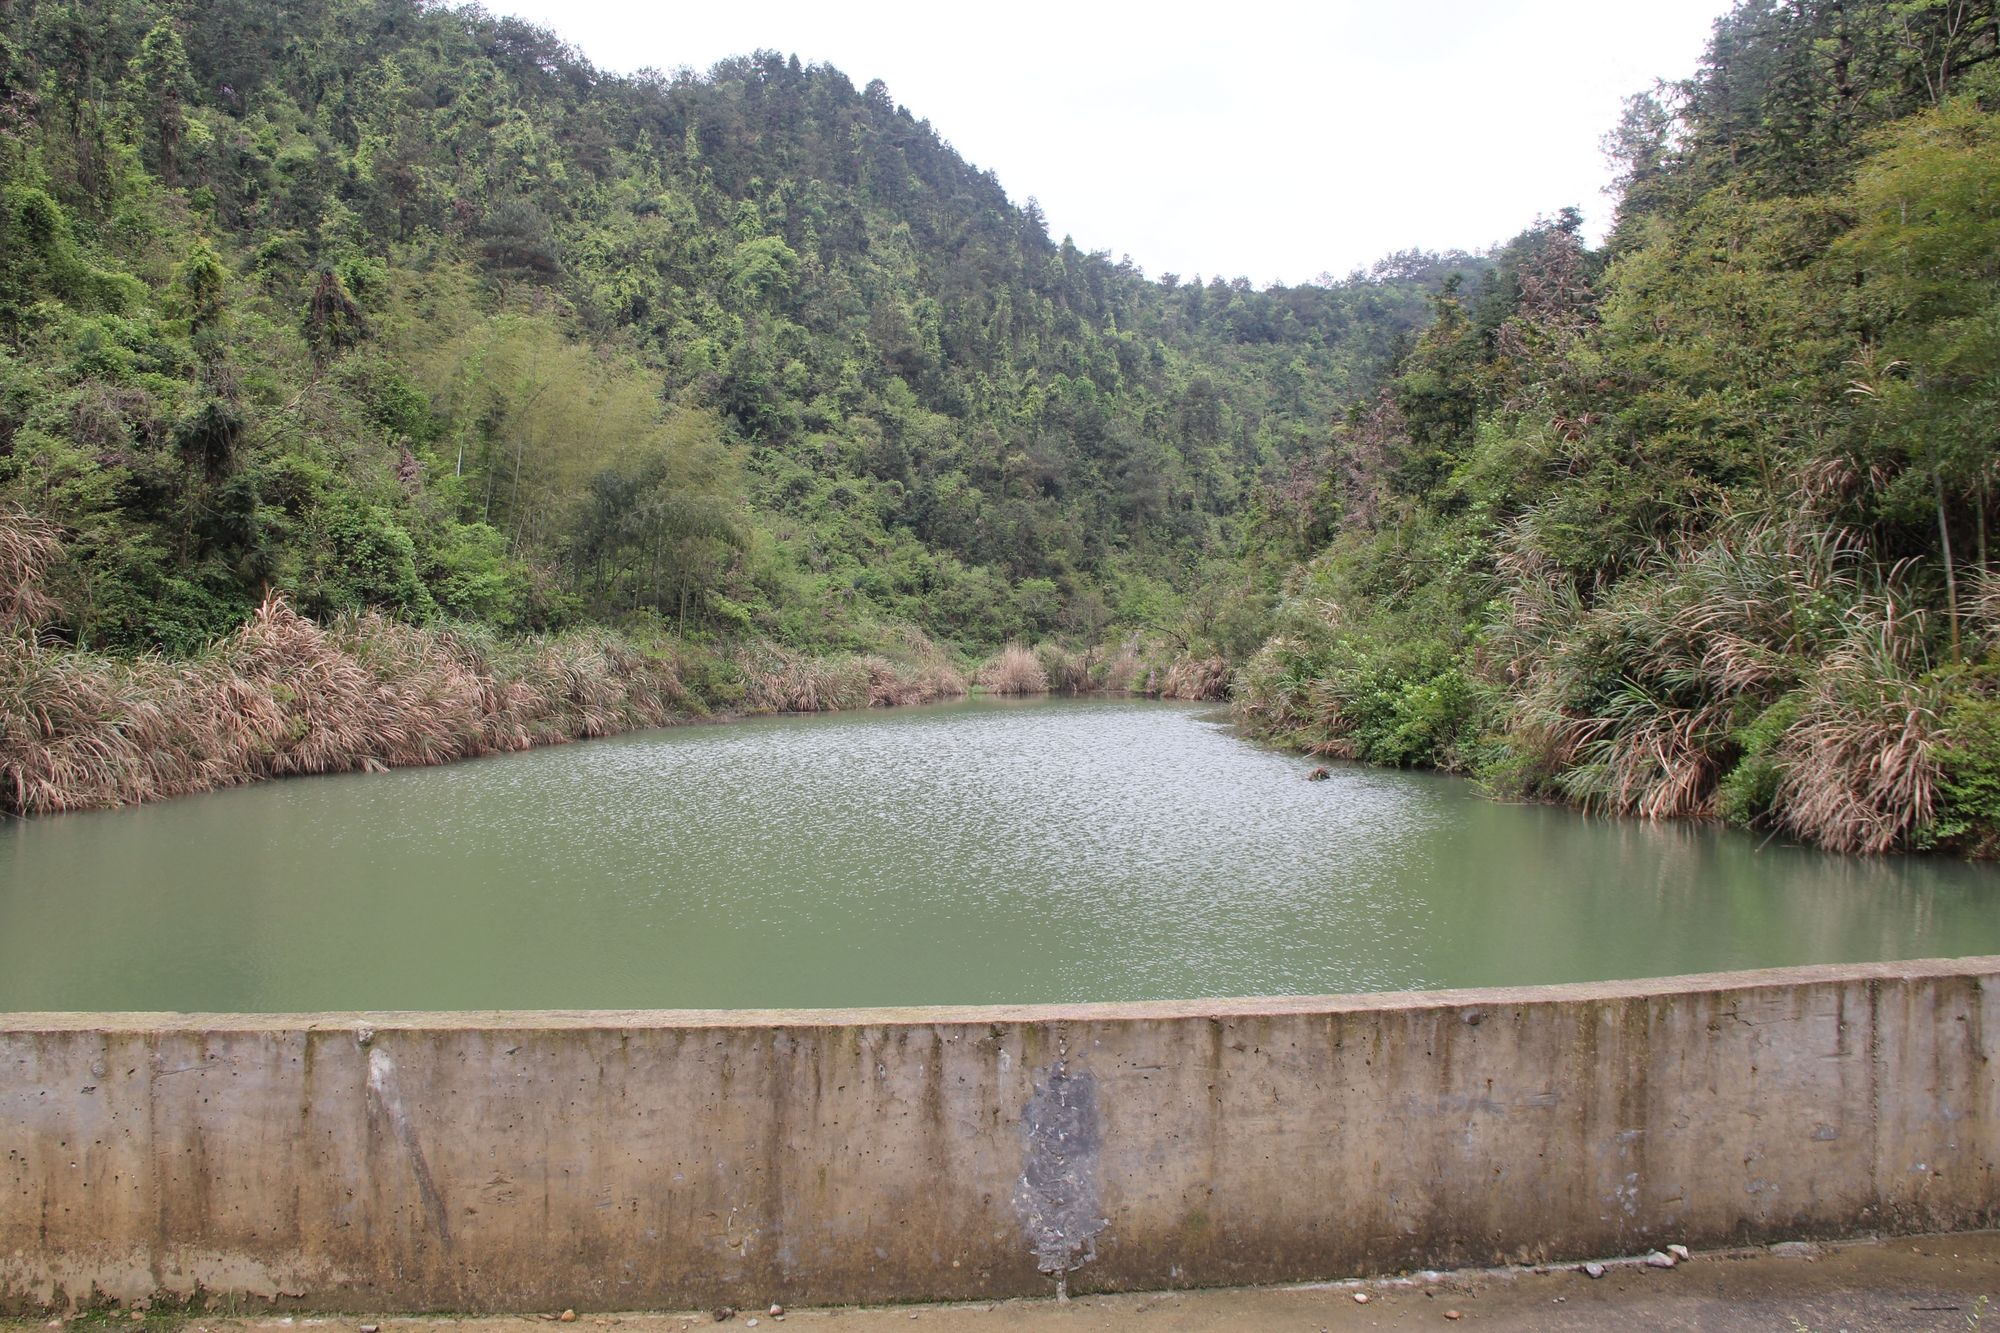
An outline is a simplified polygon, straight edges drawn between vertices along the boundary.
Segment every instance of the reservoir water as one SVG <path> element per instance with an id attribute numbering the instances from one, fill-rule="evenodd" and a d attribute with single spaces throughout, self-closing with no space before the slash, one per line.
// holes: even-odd
<path id="1" fill-rule="evenodd" d="M 1939 858 L 1840 858 L 1709 826 L 1587 818 L 1567 809 L 1494 803 L 1457 778 L 1341 766 L 1310 783 L 1311 761 L 1247 744 L 1214 707 L 1119 699 L 973 703 L 668 729 L 436 768 L 287 780 L 140 808 L 0 823 L 0 1010 L 294 1011 L 324 1009 L 755 1007 L 1078 1001 L 1321 993 L 1624 978 L 1760 966 L 2000 953 L 2000 871 Z"/>

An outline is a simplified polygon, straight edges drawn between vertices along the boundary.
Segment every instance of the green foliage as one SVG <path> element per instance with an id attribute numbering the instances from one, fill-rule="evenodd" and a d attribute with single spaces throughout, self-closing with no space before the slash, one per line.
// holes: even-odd
<path id="1" fill-rule="evenodd" d="M 686 635 L 770 634 L 801 648 L 859 651 L 908 622 L 973 646 L 1056 632 L 1080 641 L 1151 626 L 1252 650 L 1282 568 L 1259 526 L 1279 482 L 1321 447 L 1325 423 L 1428 315 L 1427 298 L 1474 258 L 1403 254 L 1368 273 L 1287 288 L 1159 276 L 1061 241 L 907 111 L 830 69 L 759 52 L 698 75 L 607 77 L 519 20 L 394 0 L 337 8 L 243 0 L 92 8 L 35 0 L 0 14 L 23 84 L 48 93 L 1 145 L 0 338 L 40 373 L 23 450 L 0 459 L 0 490 L 76 532 L 75 580 L 132 590 L 111 615 L 81 612 L 69 632 L 100 647 L 154 644 L 151 588 L 198 584 L 240 607 L 275 589 L 320 610 L 366 603 L 516 626 L 649 614 Z M 238 419 L 226 451 L 189 421 L 226 409 Z M 96 406 L 81 439 L 71 389 Z"/>
<path id="2" fill-rule="evenodd" d="M 1782 696 L 1733 735 L 1742 757 L 1722 780 L 1720 790 L 1720 807 L 1723 817 L 1730 823 L 1747 828 L 1767 818 L 1777 802 L 1782 775 L 1778 755 L 1781 741 L 1803 714 L 1807 700 L 1796 691 Z"/>
<path id="3" fill-rule="evenodd" d="M 1438 292 L 1433 323 L 1336 431 L 1323 471 L 1287 485 L 1274 531 L 1337 510 L 1329 545 L 1289 581 L 1276 637 L 1247 669 L 1244 704 L 1254 724 L 1312 750 L 1476 769 L 1494 790 L 1655 817 L 1719 816 L 1856 851 L 1946 843 L 1990 854 L 1984 703 L 1953 693 L 1954 665 L 2000 637 L 1988 540 L 2000 438 L 2000 119 L 1993 99 L 2000 56 L 1993 4 L 1809 0 L 1797 5 L 1742 4 L 1721 22 L 1697 78 L 1632 104 L 1614 143 L 1626 166 L 1618 226 L 1603 252 L 1588 252 L 1569 217 L 1537 225 L 1501 248 L 1478 281 Z"/>
<path id="4" fill-rule="evenodd" d="M 1253 725 L 1263 733 L 1321 753 L 1399 766 L 1415 764 L 1466 772 L 1480 760 L 1490 701 L 1475 681 L 1471 654 L 1488 580 L 1477 568 L 1476 545 L 1462 527 L 1418 518 L 1387 542 L 1350 537 L 1298 572 L 1275 613 L 1277 632 L 1246 666 L 1241 702 Z"/>
<path id="5" fill-rule="evenodd" d="M 1935 822 L 1926 832 L 1937 842 L 1955 842 L 1969 851 L 1991 855 L 2000 850 L 2000 698 L 1995 698 L 1990 688 L 2000 671 L 1990 666 L 1968 683 L 1988 687 L 1954 694 L 1944 722 L 1949 741 L 1943 750 L 1939 788 L 1943 801 Z"/>

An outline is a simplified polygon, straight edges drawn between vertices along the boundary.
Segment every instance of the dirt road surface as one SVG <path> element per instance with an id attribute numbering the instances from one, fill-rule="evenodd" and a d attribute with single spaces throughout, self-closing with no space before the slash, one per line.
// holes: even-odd
<path id="1" fill-rule="evenodd" d="M 1487 1333 L 1596 1333 L 1600 1330 L 1698 1330 L 1702 1333 L 1875 1333 L 1879 1330 L 1993 1330 L 2000 1333 L 2000 1231 L 1865 1242 L 1697 1254 L 1667 1270 L 1632 1260 L 1609 1261 L 1601 1278 L 1568 1268 L 1475 1270 L 1338 1284 L 1128 1294 L 967 1304 L 788 1310 L 774 1318 L 766 1308 L 738 1310 L 718 1322 L 715 1312 L 577 1313 L 570 1322 L 548 1316 L 214 1317 L 99 1312 L 70 1321 L 0 1321 L 5 1333 L 67 1327 L 68 1333 L 96 1333 L 95 1325 L 151 1333 L 359 1333 L 364 1324 L 390 1333 L 735 1333 L 753 1326 L 761 1333 L 1203 1333 L 1213 1330 L 1257 1330 L 1272 1333 L 1363 1333 L 1370 1330 L 1483 1330 Z"/>

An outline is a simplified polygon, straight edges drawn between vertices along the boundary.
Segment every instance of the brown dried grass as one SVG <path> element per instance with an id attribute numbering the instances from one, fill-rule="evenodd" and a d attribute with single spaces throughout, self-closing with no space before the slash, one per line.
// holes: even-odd
<path id="1" fill-rule="evenodd" d="M 1049 692 L 1073 695 L 1088 692 L 1092 687 L 1088 657 L 1075 653 L 1054 642 L 1045 642 L 1035 648 L 1035 658 L 1043 672 Z"/>
<path id="2" fill-rule="evenodd" d="M 1120 645 L 1118 650 L 1096 668 L 1096 686 L 1104 690 L 1132 692 L 1142 685 L 1146 674 L 1146 665 L 1136 640 L 1127 640 Z"/>
<path id="3" fill-rule="evenodd" d="M 965 696 L 968 691 L 963 676 L 948 664 L 934 666 L 905 664 L 876 656 L 861 659 L 869 679 L 869 707 L 890 707 L 926 704 Z"/>
<path id="4" fill-rule="evenodd" d="M 598 629 L 502 642 L 475 630 L 418 628 L 374 614 L 344 617 L 322 627 L 273 596 L 245 626 L 191 660 L 97 655 L 42 642 L 33 631 L 61 610 L 38 586 L 62 553 L 58 529 L 17 509 L 0 512 L 0 811 L 46 813 L 155 800 L 278 776 L 424 765 L 672 723 L 689 705 L 677 666 Z M 805 711 L 930 701 L 965 695 L 965 679 L 931 641 L 912 627 L 893 648 L 899 659 L 817 659 L 769 646 L 740 658 L 750 711 Z"/>
<path id="5" fill-rule="evenodd" d="M 1232 668 L 1226 658 L 1198 658 L 1183 654 L 1174 658 L 1161 682 L 1160 693 L 1165 698 L 1206 701 L 1227 699 Z"/>
<path id="6" fill-rule="evenodd" d="M 1611 716 L 1562 720 L 1537 740 L 1570 761 L 1587 760 L 1563 774 L 1563 786 L 1584 808 L 1661 819 L 1711 816 L 1717 812 L 1717 783 L 1723 768 L 1715 737 L 1726 736 L 1731 713 L 1727 703 L 1711 703 L 1699 708 L 1674 707 L 1634 689 L 1627 693 Z"/>
<path id="7" fill-rule="evenodd" d="M 116 658 L 52 648 L 23 633 L 0 638 L 0 807 L 16 813 L 57 812 L 154 800 L 284 775 L 425 765 L 672 722 L 685 698 L 675 667 L 594 632 L 530 639 L 509 647 L 499 661 L 473 635 L 415 628 L 375 615 L 348 617 L 326 628 L 298 615 L 275 596 L 244 626 L 196 659 Z"/>
<path id="8" fill-rule="evenodd" d="M 1536 755 L 1556 788 L 1588 808 L 1659 819 L 1719 814 L 1719 781 L 1736 757 L 1735 726 L 1813 675 L 1816 661 L 1845 630 L 1827 623 L 1822 608 L 1855 598 L 1861 543 L 1836 528 L 1794 523 L 1762 526 L 1702 544 L 1663 550 L 1644 568 L 1592 602 L 1576 584 L 1558 577 L 1529 549 L 1508 550 L 1500 562 L 1512 577 L 1506 617 L 1489 639 L 1489 670 L 1511 690 L 1506 727 L 1517 752 Z M 1600 684 L 1608 675 L 1621 682 L 1607 697 Z"/>
<path id="9" fill-rule="evenodd" d="M 751 712 L 815 712 L 867 707 L 906 706 L 965 696 L 966 682 L 940 649 L 911 627 L 891 649 L 898 657 L 876 654 L 860 657 L 820 658 L 767 644 L 738 657 L 745 684 L 744 708 Z"/>
<path id="10" fill-rule="evenodd" d="M 0 510 L 0 630 L 29 629 L 52 618 L 58 609 L 54 601 L 41 593 L 39 586 L 48 569 L 62 557 L 59 533 L 54 525 L 16 509 Z"/>
<path id="11" fill-rule="evenodd" d="M 816 712 L 865 707 L 871 699 L 870 671 L 860 658 L 830 659 L 814 657 L 776 646 L 766 645 L 739 656 L 738 663 L 745 679 L 745 710 L 755 712 Z"/>
<path id="12" fill-rule="evenodd" d="M 1971 632 L 1989 649 L 2000 647 L 2000 573 L 1984 573 L 1977 580 L 1968 599 L 1968 619 Z"/>
<path id="13" fill-rule="evenodd" d="M 1775 808 L 1779 826 L 1836 851 L 1880 854 L 1894 849 L 1933 819 L 1940 777 L 1939 752 L 1944 743 L 1942 688 L 1936 679 L 1913 669 L 1912 652 L 1923 640 L 1922 611 L 1901 611 L 1891 601 L 1875 608 L 1814 675 L 1804 713 L 1782 736 L 1774 753 L 1780 776 Z"/>
<path id="14" fill-rule="evenodd" d="M 983 663 L 975 673 L 974 684 L 990 692 L 1001 695 L 1025 695 L 1046 693 L 1049 689 L 1048 678 L 1035 654 L 1017 644 L 1010 644 L 999 654 Z"/>
<path id="15" fill-rule="evenodd" d="M 897 643 L 891 650 L 894 656 L 871 656 L 863 659 L 870 680 L 869 706 L 905 706 L 963 697 L 969 692 L 967 681 L 945 652 L 915 626 L 903 626 Z"/>

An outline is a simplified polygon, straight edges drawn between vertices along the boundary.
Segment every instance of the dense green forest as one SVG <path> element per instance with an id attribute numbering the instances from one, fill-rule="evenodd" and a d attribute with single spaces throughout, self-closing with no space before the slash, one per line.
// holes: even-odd
<path id="1" fill-rule="evenodd" d="M 1652 816 L 1712 815 L 1838 848 L 1863 852 L 1944 846 L 1991 855 L 2000 836 L 2000 598 L 1988 554 L 2000 420 L 2000 19 L 1991 3 L 1865 0 L 1749 0 L 1721 19 L 1697 76 L 1633 99 L 1608 146 L 1622 166 L 1620 211 L 1607 244 L 1591 251 L 1567 215 L 1498 249 L 1490 275 L 1440 294 L 1435 319 L 1374 393 L 1358 399 L 1338 431 L 1328 479 L 1339 533 L 1291 578 L 1275 636 L 1242 674 L 1242 705 L 1268 732 L 1324 753 L 1477 772 L 1494 790 Z"/>
<path id="2" fill-rule="evenodd" d="M 1323 438 L 1327 420 L 1427 317 L 1425 298 L 1463 261 L 1409 254 L 1345 281 L 1280 289 L 1160 275 L 1050 239 L 1035 205 L 1020 206 L 884 91 L 767 51 L 696 75 L 604 77 L 550 34 L 467 6 L 83 1 L 15 4 L 4 18 L 5 275 L 0 277 L 0 494 L 63 526 L 62 632 L 82 647 L 190 652 L 243 621 L 270 589 L 316 617 L 363 605 L 526 630 L 651 616 L 683 635 L 759 635 L 802 650 L 853 650 L 909 624 L 975 652 L 1017 636 L 1095 642 L 1111 626 L 1176 622 L 1254 536 L 1269 493 Z M 1269 576 L 1201 606 L 1240 652 L 1255 649 Z"/>
<path id="3" fill-rule="evenodd" d="M 1568 208 L 1485 252 L 1396 255 L 1368 271 L 1289 288 L 1161 274 L 1050 238 L 1035 202 L 1018 203 L 876 84 L 765 51 L 696 74 L 604 76 L 550 34 L 478 11 L 387 0 L 279 6 L 264 0 L 13 2 L 0 22 L 0 624 L 10 809 L 139 798 L 262 773 L 442 758 L 721 707 L 818 707 L 949 695 L 976 663 L 990 688 L 1143 687 L 1200 698 L 1228 688 L 1253 727 L 1317 754 L 1476 773 L 1494 792 L 1656 817 L 1709 815 L 1850 851 L 2000 848 L 2000 596 L 1987 555 L 2000 418 L 2000 24 L 1993 0 L 1747 0 L 1720 20 L 1698 74 L 1633 98 L 1607 146 L 1621 167 L 1616 227 L 1595 249 Z M 304 664 L 345 682 L 341 718 L 307 716 Z M 395 695 L 406 739 L 375 754 L 370 690 Z M 258 681 L 255 735 L 214 722 L 243 679 Z M 148 755 L 177 748 L 206 759 L 159 769 Z"/>

